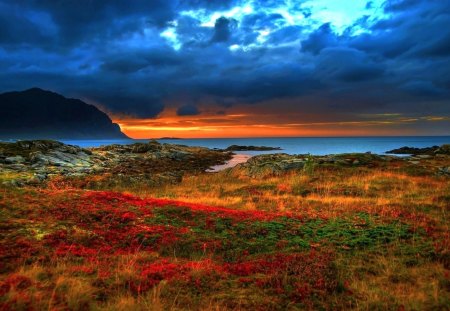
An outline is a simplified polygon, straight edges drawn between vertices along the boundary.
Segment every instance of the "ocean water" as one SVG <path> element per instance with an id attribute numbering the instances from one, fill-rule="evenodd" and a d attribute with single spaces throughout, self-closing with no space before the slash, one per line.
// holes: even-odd
<path id="1" fill-rule="evenodd" d="M 240 151 L 235 153 L 251 155 L 270 153 L 307 154 L 319 155 L 358 152 L 370 152 L 383 155 L 386 151 L 405 146 L 414 147 L 428 147 L 436 145 L 450 144 L 450 136 L 406 136 L 404 137 L 307 137 L 285 138 L 228 138 L 206 139 L 172 139 L 158 140 L 162 143 L 179 144 L 190 146 L 198 146 L 224 149 L 231 145 L 245 145 L 260 146 L 279 147 L 283 149 L 279 151 Z M 103 145 L 116 144 L 129 144 L 137 142 L 147 142 L 150 140 L 63 140 L 64 143 L 86 147 L 95 147 Z"/>

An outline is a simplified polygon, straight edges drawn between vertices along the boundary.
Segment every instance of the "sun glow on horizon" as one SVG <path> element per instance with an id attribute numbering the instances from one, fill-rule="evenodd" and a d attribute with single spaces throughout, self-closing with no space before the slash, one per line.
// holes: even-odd
<path id="1" fill-rule="evenodd" d="M 409 117 L 398 114 L 374 114 L 372 119 L 360 120 L 330 121 L 316 122 L 293 122 L 277 123 L 268 116 L 254 116 L 246 114 L 231 114 L 220 118 L 214 115 L 206 116 L 198 116 L 191 118 L 172 116 L 166 116 L 154 119 L 140 119 L 124 118 L 114 119 L 115 123 L 119 124 L 124 133 L 133 138 L 140 139 L 159 137 L 200 138 L 275 137 L 322 136 L 380 136 L 413 135 L 417 134 L 414 126 L 420 123 L 439 122 L 449 123 L 450 117 L 440 116 Z"/>

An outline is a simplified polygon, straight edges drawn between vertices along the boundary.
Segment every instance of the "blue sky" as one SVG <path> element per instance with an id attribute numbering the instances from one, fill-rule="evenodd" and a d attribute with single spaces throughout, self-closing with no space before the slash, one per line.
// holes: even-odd
<path id="1" fill-rule="evenodd" d="M 103 109 L 129 131 L 139 136 L 152 136 L 158 127 L 183 133 L 193 130 L 192 136 L 223 135 L 220 131 L 238 133 L 246 126 L 254 127 L 251 132 L 263 136 L 269 131 L 278 131 L 279 135 L 324 135 L 328 133 L 355 134 L 449 134 L 450 96 L 450 1 L 436 0 L 304 0 L 237 0 L 215 1 L 200 0 L 106 1 L 0 0 L 0 91 L 20 90 L 36 86 L 55 91 L 67 96 L 80 98 Z"/>

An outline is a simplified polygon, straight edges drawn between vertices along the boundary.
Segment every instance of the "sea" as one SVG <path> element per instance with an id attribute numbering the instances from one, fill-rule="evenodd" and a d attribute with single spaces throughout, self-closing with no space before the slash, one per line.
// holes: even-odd
<path id="1" fill-rule="evenodd" d="M 258 146 L 279 147 L 283 150 L 267 151 L 240 151 L 235 153 L 253 156 L 259 154 L 273 153 L 304 154 L 320 155 L 359 152 L 357 153 L 368 152 L 379 154 L 385 154 L 387 151 L 405 146 L 422 148 L 445 144 L 450 144 L 450 136 L 403 136 L 393 137 L 298 137 L 276 138 L 225 138 L 203 139 L 166 139 L 156 140 L 161 143 L 178 144 L 189 146 L 199 146 L 203 147 L 224 149 L 231 145 Z M 66 144 L 76 145 L 82 147 L 96 147 L 104 145 L 117 144 L 130 144 L 138 142 L 147 142 L 151 140 L 62 140 Z"/>

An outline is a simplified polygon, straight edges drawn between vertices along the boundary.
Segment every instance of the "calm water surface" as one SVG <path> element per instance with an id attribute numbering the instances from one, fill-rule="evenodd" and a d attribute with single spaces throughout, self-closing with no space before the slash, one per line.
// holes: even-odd
<path id="1" fill-rule="evenodd" d="M 206 139 L 178 139 L 158 140 L 162 143 L 179 144 L 190 146 L 198 146 L 223 149 L 231 145 L 248 145 L 259 146 L 280 147 L 284 150 L 263 152 L 259 151 L 240 151 L 239 154 L 251 155 L 280 152 L 291 154 L 308 154 L 319 155 L 343 153 L 356 152 L 370 152 L 378 154 L 383 154 L 387 151 L 404 146 L 417 147 L 428 147 L 436 145 L 450 144 L 450 136 L 427 136 L 413 137 L 410 136 L 406 137 L 318 137 L 278 138 L 228 138 Z M 86 147 L 95 147 L 103 145 L 116 144 L 129 144 L 137 142 L 147 142 L 150 140 L 63 140 L 64 143 Z"/>

